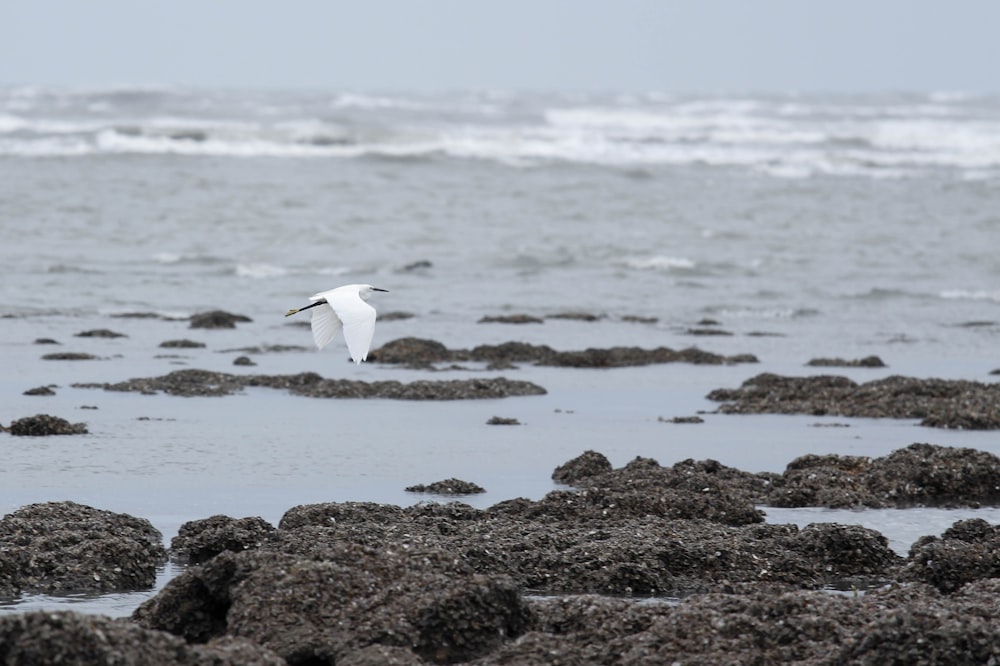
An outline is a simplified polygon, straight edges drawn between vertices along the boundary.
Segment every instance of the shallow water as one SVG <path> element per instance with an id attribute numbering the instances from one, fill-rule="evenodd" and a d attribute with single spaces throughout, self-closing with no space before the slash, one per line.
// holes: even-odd
<path id="1" fill-rule="evenodd" d="M 0 512 L 41 501 L 70 500 L 151 519 L 168 542 L 183 522 L 216 514 L 262 517 L 274 524 L 297 503 L 358 500 L 408 504 L 426 499 L 403 491 L 408 486 L 458 476 L 489 491 L 463 500 L 482 508 L 513 497 L 539 498 L 553 488 L 552 469 L 588 449 L 604 452 L 616 467 L 642 455 L 663 463 L 709 458 L 749 471 L 777 471 L 805 452 L 879 456 L 917 441 L 1000 451 L 997 434 L 923 429 L 911 421 L 703 414 L 703 425 L 664 422 L 716 409 L 704 396 L 762 372 L 845 375 L 863 381 L 894 374 L 990 381 L 1000 335 L 1000 149 L 1000 103 L 991 98 L 881 96 L 861 98 L 704 99 L 460 95 L 430 98 L 226 93 L 199 91 L 58 91 L 0 90 L 0 256 L 6 268 L 0 286 L 0 422 L 43 412 L 88 424 L 89 436 L 33 439 L 1 435 Z M 374 346 L 405 336 L 432 338 L 456 349 L 516 340 L 569 349 L 617 345 L 695 347 L 722 354 L 753 353 L 760 364 L 711 367 L 678 364 L 604 370 L 523 367 L 498 373 L 478 367 L 438 372 L 350 364 L 339 341 L 322 353 L 311 352 L 309 330 L 281 316 L 316 291 L 359 280 L 392 290 L 371 301 L 381 312 L 408 311 L 415 317 L 377 323 Z M 542 384 L 547 396 L 449 403 L 309 399 L 263 388 L 224 398 L 174 398 L 71 388 L 71 384 L 161 375 L 181 367 L 278 375 L 305 371 L 360 380 L 450 379 L 501 374 Z M 915 538 L 973 514 L 1000 523 L 994 509 L 841 512 L 768 509 L 769 521 L 859 523 L 880 530 L 902 554 Z M 123 615 L 147 593 L 90 598 L 29 597 L 0 611 L 64 607 Z M 218 308 L 252 317 L 234 330 L 190 330 L 186 321 L 113 317 L 131 311 L 180 316 Z M 484 315 L 522 313 L 543 316 L 570 310 L 607 315 L 594 323 L 551 319 L 532 325 L 478 324 Z M 806 368 L 813 357 L 859 358 L 873 353 L 889 364 L 885 369 Z M 298 344 L 306 350 L 252 354 L 256 368 L 232 366 L 242 347 Z M 99 361 L 42 361 L 53 351 L 91 352 Z M 730 336 L 692 336 L 703 318 L 715 319 Z M 160 342 L 182 338 L 205 342 L 206 349 L 160 349 Z M 74 337 L 97 327 L 125 333 L 116 339 Z M 55 397 L 24 396 L 23 390 L 55 384 Z M 521 426 L 486 426 L 491 416 L 515 417 Z M 627 315 L 657 318 L 654 324 L 623 321 Z M 61 346 L 34 345 L 41 336 L 57 339 Z"/>

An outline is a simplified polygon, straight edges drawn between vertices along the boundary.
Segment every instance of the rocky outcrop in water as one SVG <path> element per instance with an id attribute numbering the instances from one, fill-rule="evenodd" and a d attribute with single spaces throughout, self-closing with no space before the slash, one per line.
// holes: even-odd
<path id="1" fill-rule="evenodd" d="M 717 389 L 708 394 L 708 399 L 724 403 L 717 409 L 721 413 L 764 413 L 825 415 L 853 417 L 919 419 L 921 425 L 959 429 L 1000 429 L 1000 384 L 974 382 L 962 380 L 922 379 L 894 376 L 859 384 L 846 377 L 827 375 L 804 377 L 785 377 L 765 372 L 747 380 L 738 389 Z"/>
<path id="2" fill-rule="evenodd" d="M 187 643 L 181 638 L 166 632 L 145 629 L 133 623 L 80 613 L 35 611 L 26 613 L 0 616 L 0 663 L 11 666 L 33 666 L 47 664 L 61 664 L 69 666 L 88 666 L 98 664 L 113 664 L 117 666 L 139 666 L 155 664 L 166 664 L 180 666 L 286 666 L 288 662 L 269 650 L 244 639 L 224 637 L 204 645 Z"/>
<path id="3" fill-rule="evenodd" d="M 51 396 L 57 394 L 53 389 L 54 384 L 48 386 L 41 386 L 28 389 L 23 392 L 23 395 L 44 396 Z"/>
<path id="4" fill-rule="evenodd" d="M 872 355 L 859 359 L 848 360 L 840 358 L 814 358 L 807 362 L 806 366 L 821 367 L 856 367 L 879 368 L 886 367 L 885 363 L 877 356 Z"/>
<path id="5" fill-rule="evenodd" d="M 248 517 L 237 519 L 222 515 L 217 515 L 205 519 L 190 521 L 181 526 L 177 535 L 171 541 L 171 557 L 186 564 L 197 564 L 208 560 L 222 552 L 240 552 L 259 548 L 274 536 L 275 528 L 259 517 Z"/>
<path id="6" fill-rule="evenodd" d="M 156 567 L 166 560 L 166 552 L 162 544 L 162 535 L 145 519 L 98 509 L 70 502 L 52 502 L 22 507 L 0 519 L 0 595 L 12 596 L 22 591 L 63 593 L 86 591 L 102 592 L 145 589 L 152 587 L 156 579 Z"/>
<path id="7" fill-rule="evenodd" d="M 6 430 L 16 436 L 41 436 L 87 434 L 88 430 L 83 422 L 74 424 L 62 418 L 44 414 L 39 414 L 14 420 Z"/>
<path id="8" fill-rule="evenodd" d="M 486 492 L 484 488 L 474 483 L 453 478 L 434 482 L 428 484 L 418 484 L 405 488 L 406 492 L 435 494 L 440 495 L 448 495 L 452 496 L 478 494 Z"/>
<path id="9" fill-rule="evenodd" d="M 0 618 L 0 654 L 6 663 L 94 663 L 118 654 L 116 663 L 465 664 L 698 663 L 986 663 L 1000 654 L 1000 529 L 977 519 L 958 522 L 940 537 L 921 537 L 905 559 L 890 550 L 884 535 L 860 526 L 818 523 L 803 527 L 762 523 L 757 505 L 771 495 L 838 499 L 845 491 L 868 501 L 899 497 L 969 501 L 996 496 L 995 458 L 982 452 L 916 444 L 879 459 L 806 456 L 790 463 L 784 475 L 747 473 L 712 461 L 682 461 L 668 468 L 643 457 L 615 470 L 601 453 L 589 451 L 554 470 L 552 478 L 575 487 L 553 491 L 540 500 L 514 499 L 481 510 L 459 503 L 398 506 L 354 502 L 302 505 L 289 510 L 276 528 L 258 518 L 213 517 L 185 524 L 171 544 L 173 557 L 192 564 L 125 622 L 68 613 L 25 614 Z M 14 562 L 51 562 L 39 572 L 42 589 L 64 590 L 65 570 L 86 577 L 92 570 L 76 563 L 73 547 L 98 534 L 107 539 L 123 535 L 133 519 L 119 522 L 94 509 L 63 503 L 30 507 L 4 518 L 0 526 L 20 525 L 0 547 L 0 572 L 7 576 Z M 819 589 L 831 585 L 868 593 L 837 596 Z M 157 536 L 141 529 L 133 541 L 155 540 Z M 121 543 L 110 550 L 131 554 Z"/>
<path id="10" fill-rule="evenodd" d="M 592 368 L 624 367 L 666 363 L 685 363 L 714 365 L 758 362 L 754 356 L 747 354 L 724 356 L 692 348 L 676 351 L 669 348 L 642 349 L 637 347 L 615 347 L 604 349 L 588 349 L 580 351 L 557 351 L 546 345 L 536 345 L 520 342 L 509 342 L 498 345 L 481 345 L 469 350 L 451 350 L 437 341 L 415 338 L 403 338 L 388 343 L 369 353 L 369 360 L 384 363 L 400 364 L 416 367 L 425 367 L 437 363 L 478 362 L 487 363 L 496 367 L 507 367 L 515 363 L 530 363 L 541 366 Z"/>
<path id="11" fill-rule="evenodd" d="M 492 323 L 515 324 L 541 324 L 545 321 L 541 318 L 526 314 L 513 314 L 509 315 L 489 315 L 481 317 L 477 323 Z"/>
<path id="12" fill-rule="evenodd" d="M 143 627 L 168 631 L 196 643 L 227 635 L 249 639 L 281 655 L 290 663 L 339 663 L 353 652 L 375 644 L 405 649 L 435 663 L 450 663 L 480 657 L 524 631 L 533 618 L 518 586 L 507 577 L 478 575 L 447 551 L 424 549 L 405 552 L 392 549 L 378 550 L 347 542 L 330 541 L 309 545 L 309 556 L 294 555 L 271 550 L 238 554 L 224 553 L 176 578 L 163 592 L 139 608 L 133 617 Z"/>
<path id="13" fill-rule="evenodd" d="M 198 329 L 230 329 L 235 328 L 237 323 L 248 323 L 253 321 L 249 317 L 218 310 L 196 314 L 190 317 L 190 323 L 189 328 Z"/>
<path id="14" fill-rule="evenodd" d="M 430 663 L 501 659 L 510 650 L 525 649 L 518 636 L 534 631 L 546 642 L 567 634 L 566 627 L 554 633 L 552 613 L 537 612 L 550 604 L 529 601 L 520 594 L 527 582 L 577 592 L 601 579 L 609 593 L 650 594 L 649 583 L 684 580 L 716 581 L 713 587 L 725 591 L 742 578 L 770 593 L 792 589 L 772 581 L 815 587 L 830 573 L 860 575 L 883 570 L 897 559 L 870 529 L 820 525 L 800 531 L 788 526 L 755 526 L 738 530 L 655 521 L 631 521 L 620 528 L 578 523 L 572 528 L 559 522 L 501 518 L 512 526 L 504 531 L 467 508 L 453 507 L 411 512 L 371 506 L 315 505 L 288 512 L 276 538 L 257 551 L 222 554 L 182 574 L 132 616 L 143 627 L 168 631 L 195 643 L 232 635 L 259 643 L 293 663 L 338 663 L 356 651 L 378 645 L 408 652 Z M 603 598 L 593 604 L 623 612 L 606 627 L 588 626 L 609 636 L 634 626 L 648 610 L 618 599 Z M 579 659 L 580 647 L 565 643 L 566 654 Z M 835 560 L 823 549 L 840 552 Z"/>
<path id="15" fill-rule="evenodd" d="M 248 387 L 265 387 L 286 390 L 295 395 L 322 398 L 341 398 L 345 399 L 376 398 L 407 400 L 445 400 L 486 399 L 545 394 L 545 389 L 531 382 L 507 379 L 503 377 L 442 381 L 417 381 L 406 383 L 395 381 L 367 381 L 326 379 L 315 373 L 309 372 L 292 375 L 241 375 L 193 369 L 173 371 L 166 375 L 150 378 L 138 378 L 116 383 L 75 383 L 74 388 L 99 388 L 110 391 L 138 392 L 148 394 L 164 393 L 180 396 L 223 396 L 237 393 Z"/>
<path id="16" fill-rule="evenodd" d="M 993 526 L 981 519 L 972 519 L 957 522 L 940 536 L 924 536 L 911 546 L 907 564 L 900 576 L 901 580 L 925 582 L 946 593 L 954 592 L 969 582 L 985 579 L 1000 579 L 1000 528 Z"/>
<path id="17" fill-rule="evenodd" d="M 625 666 L 648 664 L 767 664 L 790 663 L 817 665 L 852 664 L 986 664 L 1000 656 L 997 583 L 992 581 L 970 585 L 952 597 L 944 597 L 928 586 L 910 585 L 875 591 L 856 599 L 819 592 L 783 590 L 779 587 L 736 588 L 728 593 L 697 595 L 675 605 L 634 605 L 624 600 L 590 596 L 540 600 L 531 605 L 538 619 L 532 630 L 475 664 L 482 666 L 497 664 L 609 664 Z"/>
<path id="18" fill-rule="evenodd" d="M 43 355 L 41 360 L 68 361 L 99 360 L 98 356 L 92 354 L 80 352 L 57 352 Z"/>
<path id="19" fill-rule="evenodd" d="M 103 338 L 108 338 L 110 339 L 124 337 L 128 337 L 127 335 L 107 329 L 93 329 L 76 333 L 74 337 Z"/>
<path id="20" fill-rule="evenodd" d="M 430 613 L 413 624 L 406 615 L 393 618 L 390 613 L 399 609 L 390 599 L 380 615 L 376 603 L 357 610 L 358 623 L 336 624 L 350 595 L 332 596 L 331 587 L 350 588 L 352 582 L 321 577 L 335 569 L 312 563 L 275 581 L 292 583 L 298 593 L 311 574 L 320 582 L 311 605 L 297 605 L 254 580 L 232 600 L 238 610 L 254 596 L 278 595 L 270 617 L 236 615 L 215 638 L 199 641 L 141 625 L 157 618 L 145 617 L 133 623 L 69 612 L 34 612 L 0 617 L 0 654 L 8 664 L 157 664 L 233 666 L 435 664 L 562 666 L 585 664 L 637 666 L 654 663 L 733 664 L 799 663 L 817 666 L 847 664 L 988 664 L 1000 658 L 1000 581 L 993 579 L 973 582 L 946 596 L 929 585 L 917 583 L 895 585 L 859 596 L 832 595 L 827 592 L 798 590 L 775 584 L 736 585 L 727 590 L 691 596 L 676 603 L 639 603 L 627 599 L 595 595 L 529 598 L 497 608 L 484 603 L 506 599 L 500 591 L 484 593 L 481 586 L 450 605 L 445 619 Z M 202 570 L 209 588 L 227 575 L 210 576 Z M 374 616 L 375 622 L 387 621 L 382 630 L 363 620 Z M 458 624 L 442 630 L 435 618 Z M 503 616 L 515 623 L 512 627 L 498 624 Z M 324 614 L 324 599 L 331 609 Z"/>
<path id="21" fill-rule="evenodd" d="M 922 443 L 917 443 L 878 458 L 830 455 L 807 455 L 792 461 L 781 476 L 769 477 L 770 483 L 766 493 L 759 498 L 765 504 L 786 507 L 819 506 L 836 508 L 863 507 L 871 508 L 925 506 L 979 506 L 983 504 L 1000 504 L 1000 458 L 990 453 L 967 448 L 944 447 Z"/>

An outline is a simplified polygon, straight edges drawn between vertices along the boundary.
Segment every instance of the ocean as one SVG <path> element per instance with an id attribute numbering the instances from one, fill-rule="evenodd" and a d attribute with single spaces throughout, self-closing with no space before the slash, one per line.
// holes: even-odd
<path id="1" fill-rule="evenodd" d="M 1000 451 L 995 433 L 934 430 L 897 420 L 717 415 L 706 394 L 764 372 L 794 375 L 833 373 L 864 381 L 893 374 L 988 381 L 1000 362 L 1000 98 L 953 92 L 846 96 L 509 93 L 372 94 L 338 91 L 227 91 L 148 86 L 74 90 L 22 87 L 0 89 L 0 385 L 3 423 L 41 412 L 88 424 L 89 436 L 28 439 L 1 434 L 0 513 L 34 502 L 70 500 L 151 519 L 169 541 L 182 522 L 216 514 L 261 516 L 273 523 L 296 504 L 327 501 L 418 502 L 404 487 L 458 476 L 489 491 L 464 500 L 480 508 L 517 496 L 539 498 L 553 488 L 551 469 L 590 448 L 605 453 L 617 467 L 640 455 L 668 465 L 686 458 L 711 458 L 748 471 L 777 471 L 805 452 L 879 456 L 917 441 Z M 565 350 L 622 346 L 687 348 L 758 356 L 760 364 L 727 366 L 666 365 L 600 370 L 524 366 L 496 372 L 476 365 L 427 371 L 349 362 L 342 341 L 316 353 L 308 329 L 282 316 L 313 293 L 355 281 L 390 290 L 371 301 L 380 313 L 408 313 L 378 322 L 373 347 L 407 336 L 437 340 L 454 349 L 519 340 Z M 376 380 L 450 379 L 500 375 L 540 383 L 546 396 L 449 403 L 311 399 L 262 388 L 219 399 L 110 393 L 71 385 L 155 376 L 183 368 Z M 931 534 L 972 513 L 1000 523 L 1000 511 L 830 512 L 831 520 L 874 525 L 904 553 L 917 528 Z M 142 594 L 93 598 L 28 597 L 0 604 L 2 611 L 71 606 L 110 614 L 128 614 Z M 230 330 L 190 330 L 185 317 L 218 308 L 252 319 Z M 886 369 L 805 367 L 815 357 L 854 359 L 879 355 Z M 479 323 L 484 316 L 528 314 L 544 323 Z M 786 522 L 823 520 L 823 511 L 772 512 Z M 51 351 L 93 353 L 91 361 L 44 361 Z M 162 349 L 161 342 L 185 338 L 206 344 L 200 349 Z M 521 427 L 487 426 L 491 416 L 518 418 Z M 112 329 L 124 338 L 76 337 L 93 329 Z M 672 424 L 671 417 L 701 414 L 702 425 Z M 54 396 L 27 396 L 25 389 L 53 384 Z M 257 367 L 235 367 L 232 360 L 246 353 Z M 563 313 L 588 313 L 595 321 L 551 317 Z"/>

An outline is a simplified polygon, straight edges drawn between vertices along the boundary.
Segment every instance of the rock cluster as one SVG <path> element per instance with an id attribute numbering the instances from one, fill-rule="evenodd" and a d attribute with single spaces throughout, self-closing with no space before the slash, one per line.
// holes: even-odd
<path id="1" fill-rule="evenodd" d="M 190 317 L 190 328 L 213 329 L 230 329 L 235 328 L 236 323 L 243 323 L 252 322 L 252 319 L 244 315 L 240 315 L 218 310 L 196 314 Z"/>
<path id="2" fill-rule="evenodd" d="M 189 644 L 181 638 L 165 632 L 145 629 L 133 623 L 72 612 L 36 612 L 0 616 L 0 661 L 11 666 L 31 666 L 45 664 L 64 664 L 74 666 L 87 666 L 95 664 L 112 664 L 124 666 L 140 666 L 146 664 L 167 664 L 179 666 L 286 666 L 288 662 L 269 650 L 249 641 L 228 636 L 206 644 Z"/>
<path id="3" fill-rule="evenodd" d="M 73 424 L 62 418 L 44 414 L 40 414 L 14 420 L 7 429 L 14 436 L 41 436 L 85 434 L 89 433 L 84 423 Z"/>
<path id="4" fill-rule="evenodd" d="M 680 362 L 685 363 L 714 365 L 758 362 L 751 354 L 725 356 L 692 348 L 677 351 L 666 347 L 647 349 L 632 347 L 592 348 L 580 351 L 557 351 L 546 345 L 537 345 L 520 342 L 509 342 L 497 345 L 481 345 L 469 350 L 451 350 L 438 341 L 410 337 L 398 339 L 370 352 L 369 360 L 385 363 L 402 364 L 414 367 L 424 367 L 436 363 L 483 362 L 495 367 L 507 367 L 515 363 L 530 363 L 541 366 L 593 368 L 621 367 Z"/>
<path id="5" fill-rule="evenodd" d="M 146 394 L 164 393 L 180 396 L 221 396 L 234 394 L 248 387 L 266 387 L 286 390 L 295 395 L 322 398 L 378 398 L 408 400 L 441 400 L 486 399 L 545 394 L 545 389 L 531 382 L 507 379 L 503 377 L 442 381 L 417 381 L 406 383 L 395 381 L 368 381 L 326 379 L 315 373 L 309 372 L 292 375 L 254 375 L 234 374 L 193 369 L 183 369 L 158 377 L 133 379 L 116 383 L 75 383 L 74 388 L 100 388 L 110 391 L 140 392 Z"/>
<path id="6" fill-rule="evenodd" d="M 819 522 L 805 527 L 764 523 L 759 505 L 777 497 L 840 506 L 846 492 L 852 504 L 903 505 L 943 501 L 968 504 L 998 500 L 1000 460 L 979 451 L 916 444 L 879 459 L 809 456 L 791 462 L 783 475 L 747 473 L 712 461 L 682 461 L 668 468 L 641 457 L 616 470 L 602 454 L 590 450 L 554 470 L 553 479 L 568 485 L 536 501 L 515 498 L 482 510 L 460 503 L 423 503 L 408 507 L 355 502 L 302 505 L 288 510 L 276 528 L 258 518 L 213 517 L 186 523 L 171 544 L 172 555 L 188 568 L 137 609 L 130 620 L 115 621 L 69 613 L 32 613 L 0 617 L 0 656 L 5 663 L 321 664 L 509 664 L 784 663 L 986 663 L 1000 658 L 1000 529 L 978 519 L 957 522 L 942 535 L 919 538 L 905 558 L 891 551 L 884 536 L 864 527 Z M 158 561 L 164 554 L 150 546 L 159 536 L 137 520 L 68 503 L 30 506 L 0 520 L 0 573 L 47 561 L 31 589 L 67 589 L 81 585 L 97 562 L 120 567 L 121 580 L 105 589 L 149 586 L 150 581 L 125 574 L 141 545 Z M 118 545 L 72 550 L 99 537 Z M 822 589 L 832 587 L 855 592 L 838 596 Z"/>
<path id="7" fill-rule="evenodd" d="M 887 366 L 878 356 L 871 355 L 860 359 L 848 360 L 840 358 L 813 358 L 805 365 L 817 367 L 857 367 L 880 368 Z"/>
<path id="8" fill-rule="evenodd" d="M 771 477 L 767 492 L 759 499 L 768 505 L 787 507 L 814 506 L 837 507 L 904 508 L 914 506 L 975 506 L 1000 503 L 1000 459 L 989 453 L 966 448 L 943 447 L 922 443 L 917 443 L 878 458 L 830 455 L 807 455 L 792 461 L 781 476 Z"/>
<path id="9" fill-rule="evenodd" d="M 451 496 L 478 494 L 487 492 L 482 487 L 477 484 L 453 478 L 435 482 L 428 484 L 418 484 L 405 488 L 406 492 L 423 493 L 427 493 L 441 495 L 453 495 Z"/>
<path id="10" fill-rule="evenodd" d="M 825 415 L 855 417 L 920 419 L 921 425 L 959 429 L 1000 429 L 1000 383 L 984 383 L 961 380 L 923 379 L 895 376 L 859 384 L 844 376 L 823 375 L 804 377 L 786 377 L 765 372 L 747 380 L 738 389 L 716 389 L 706 397 L 722 403 L 718 411 L 722 413 L 767 413 Z"/>
<path id="11" fill-rule="evenodd" d="M 23 591 L 40 592 L 118 591 L 148 588 L 155 584 L 156 567 L 166 560 L 166 552 L 162 544 L 162 536 L 147 520 L 68 502 L 54 502 L 24 506 L 0 519 L 0 596 L 13 596 Z"/>
<path id="12" fill-rule="evenodd" d="M 74 335 L 77 337 L 108 338 L 114 338 L 127 337 L 125 334 L 107 329 L 95 329 L 78 332 Z"/>

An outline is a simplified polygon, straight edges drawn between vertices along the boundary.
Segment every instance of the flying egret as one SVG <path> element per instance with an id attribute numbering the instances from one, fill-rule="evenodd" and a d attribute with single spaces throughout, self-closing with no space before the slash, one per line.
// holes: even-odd
<path id="1" fill-rule="evenodd" d="M 366 360 L 373 336 L 377 310 L 365 302 L 375 291 L 388 293 L 388 290 L 377 288 L 367 284 L 349 284 L 318 293 L 310 297 L 311 304 L 287 311 L 286 317 L 307 309 L 314 308 L 312 315 L 311 326 L 314 340 L 318 349 L 324 348 L 334 337 L 341 328 L 352 360 L 357 364 Z"/>

